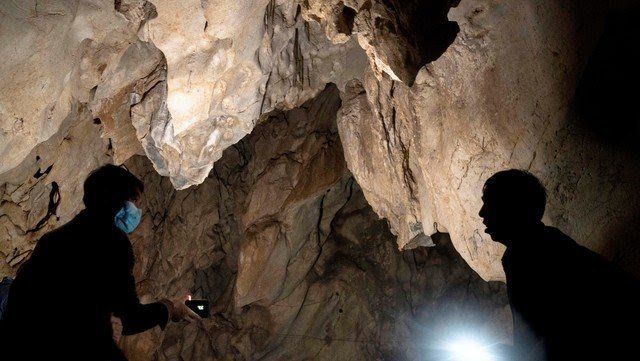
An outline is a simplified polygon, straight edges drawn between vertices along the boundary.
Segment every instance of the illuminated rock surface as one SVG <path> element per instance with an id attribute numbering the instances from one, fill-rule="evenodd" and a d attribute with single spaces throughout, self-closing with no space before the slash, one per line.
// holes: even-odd
<path id="1" fill-rule="evenodd" d="M 418 325 L 437 331 L 442 308 L 477 296 L 470 309 L 483 308 L 476 322 L 500 330 L 509 318 L 501 285 L 485 283 L 469 269 L 462 259 L 484 280 L 502 280 L 501 247 L 488 239 L 478 216 L 482 183 L 495 171 L 514 167 L 528 169 L 540 177 L 550 193 L 546 221 L 639 275 L 640 182 L 636 125 L 625 125 L 636 99 L 612 81 L 619 70 L 623 83 L 635 83 L 633 46 L 619 40 L 633 35 L 625 1 L 612 2 L 621 13 L 610 13 L 601 2 L 536 0 L 516 2 L 431 0 L 425 1 L 296 0 L 196 1 L 96 1 L 0 2 L 0 87 L 0 275 L 13 275 L 41 235 L 71 219 L 81 208 L 82 182 L 90 171 L 105 162 L 123 163 L 146 181 L 146 211 L 141 229 L 133 238 L 138 260 L 136 271 L 140 292 L 148 299 L 190 291 L 211 300 L 217 314 L 201 328 L 173 324 L 164 335 L 149 333 L 122 341 L 134 359 L 146 359 L 158 349 L 158 359 L 205 359 L 213 353 L 217 359 L 304 359 L 329 358 L 380 359 L 417 358 Z M 452 305 L 452 317 L 466 313 Z M 452 235 L 449 244 L 437 230 Z"/>
<path id="2" fill-rule="evenodd" d="M 159 296 L 193 291 L 195 296 L 210 299 L 215 315 L 201 326 L 172 324 L 164 335 L 158 359 L 206 360 L 213 355 L 225 360 L 338 359 L 416 359 L 445 334 L 476 326 L 478 331 L 507 339 L 508 331 L 501 328 L 509 321 L 503 283 L 486 283 L 468 266 L 455 250 L 446 234 L 438 234 L 436 247 L 399 252 L 385 221 L 377 218 L 345 166 L 334 117 L 340 104 L 337 89 L 332 85 L 311 102 L 288 112 L 273 114 L 236 145 L 226 150 L 210 176 L 200 186 L 175 192 L 168 181 L 159 177 L 141 156 L 126 164 L 144 179 L 146 211 L 141 230 L 134 239 L 134 247 L 140 260 L 137 277 L 141 293 Z M 155 335 L 144 334 L 125 341 L 132 356 L 145 355 L 140 346 L 159 342 Z"/>
<path id="3" fill-rule="evenodd" d="M 486 235 L 479 215 L 481 190 L 485 180 L 496 171 L 511 168 L 527 169 L 539 177 L 548 190 L 548 206 L 545 221 L 564 230 L 582 244 L 617 260 L 638 274 L 639 247 L 637 218 L 640 213 L 640 171 L 636 149 L 630 149 L 621 141 L 608 141 L 586 120 L 591 114 L 575 107 L 574 96 L 583 72 L 604 25 L 603 8 L 582 3 L 571 9 L 550 1 L 532 1 L 499 4 L 485 1 L 461 3 L 449 16 L 458 22 L 462 30 L 453 44 L 442 57 L 421 69 L 412 88 L 386 77 L 380 79 L 368 73 L 362 82 L 353 80 L 344 95 L 338 123 L 348 165 L 376 213 L 388 219 L 401 247 L 411 243 L 419 228 L 429 235 L 438 229 L 450 232 L 455 246 L 472 267 L 485 279 L 503 278 L 499 258 L 503 249 Z M 634 119 L 608 119 L 609 114 L 634 115 L 610 109 L 596 123 L 615 124 L 613 136 L 619 139 L 634 138 L 624 133 L 626 129 L 637 134 L 637 125 L 626 126 Z M 594 90 L 592 103 L 608 93 L 604 88 Z M 631 107 L 617 101 L 613 105 L 626 109 Z"/>

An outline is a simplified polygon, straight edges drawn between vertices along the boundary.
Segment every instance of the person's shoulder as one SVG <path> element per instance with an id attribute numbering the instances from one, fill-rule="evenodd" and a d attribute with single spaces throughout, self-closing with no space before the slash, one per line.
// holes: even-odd
<path id="1" fill-rule="evenodd" d="M 550 251 L 548 256 L 563 264 L 569 259 L 571 259 L 573 263 L 578 264 L 591 261 L 590 259 L 594 256 L 594 252 L 581 245 L 568 235 L 555 227 L 545 226 L 543 232 L 542 240 L 543 244 L 543 248 Z"/>
<path id="2" fill-rule="evenodd" d="M 556 239 L 575 242 L 572 238 L 557 228 L 551 226 L 545 225 L 543 229 L 543 234 L 545 238 Z"/>
<path id="3" fill-rule="evenodd" d="M 42 235 L 37 242 L 36 247 L 39 248 L 48 248 L 53 246 L 57 243 L 66 238 L 70 228 L 69 223 L 67 223 Z"/>
<path id="4" fill-rule="evenodd" d="M 553 241 L 556 252 L 562 256 L 571 257 L 573 263 L 576 267 L 581 266 L 593 270 L 601 270 L 615 266 L 598 253 L 580 244 L 573 239 L 556 228 L 550 227 L 546 227 L 552 241 Z"/>
<path id="5" fill-rule="evenodd" d="M 560 230 L 554 227 L 548 226 L 545 225 L 543 230 L 542 237 L 544 241 L 549 243 L 547 245 L 556 249 L 576 250 L 583 247 L 571 237 Z"/>
<path id="6" fill-rule="evenodd" d="M 41 237 L 41 239 L 52 240 L 69 237 L 70 234 L 76 233 L 81 226 L 82 212 L 77 215 L 66 223 L 63 224 L 59 227 L 50 231 Z"/>
<path id="7" fill-rule="evenodd" d="M 73 244 L 73 234 L 70 230 L 68 224 L 62 226 L 47 233 L 40 237 L 38 241 L 31 257 L 32 258 L 44 260 L 49 260 L 46 262 L 52 262 L 55 260 L 67 259 L 73 249 L 75 248 Z"/>

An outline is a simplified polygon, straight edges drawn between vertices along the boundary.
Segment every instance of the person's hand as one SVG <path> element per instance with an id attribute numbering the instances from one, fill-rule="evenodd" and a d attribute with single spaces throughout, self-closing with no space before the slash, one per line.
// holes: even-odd
<path id="1" fill-rule="evenodd" d="M 113 340 L 114 340 L 117 344 L 122 336 L 123 327 L 121 319 L 115 316 L 111 315 L 112 335 Z"/>
<path id="2" fill-rule="evenodd" d="M 165 299 L 160 302 L 165 304 L 169 310 L 169 318 L 174 322 L 178 322 L 184 320 L 191 322 L 202 321 L 201 317 L 195 313 L 195 312 L 188 308 L 185 302 L 192 297 L 189 295 L 183 295 L 185 296 L 180 296 L 170 299 Z"/>

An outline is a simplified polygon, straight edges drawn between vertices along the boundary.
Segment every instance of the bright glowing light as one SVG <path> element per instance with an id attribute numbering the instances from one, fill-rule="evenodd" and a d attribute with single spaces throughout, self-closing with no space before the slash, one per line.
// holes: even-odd
<path id="1" fill-rule="evenodd" d="M 460 340 L 449 344 L 447 348 L 449 351 L 451 356 L 450 360 L 465 361 L 495 361 L 496 359 L 487 349 L 487 348 L 474 341 L 470 340 Z"/>

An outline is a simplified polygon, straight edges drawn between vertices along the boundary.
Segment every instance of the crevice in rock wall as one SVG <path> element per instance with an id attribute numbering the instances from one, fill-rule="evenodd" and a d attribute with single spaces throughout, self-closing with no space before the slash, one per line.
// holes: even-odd
<path id="1" fill-rule="evenodd" d="M 310 21 L 314 21 L 323 25 L 327 37 L 335 43 L 346 42 L 352 33 L 357 34 L 359 43 L 367 53 L 371 67 L 379 78 L 384 73 L 411 86 L 421 68 L 425 65 L 439 58 L 453 42 L 459 30 L 457 23 L 448 19 L 449 9 L 458 5 L 459 0 L 399 1 L 358 0 L 340 1 L 309 0 L 302 2 L 304 16 Z"/>
<path id="2" fill-rule="evenodd" d="M 360 188 L 346 168 L 335 120 L 341 101 L 336 87 L 331 85 L 314 99 L 288 112 L 273 112 L 242 140 L 226 150 L 202 185 L 176 192 L 168 180 L 157 175 L 146 159 L 137 156 L 126 165 L 144 179 L 146 211 L 133 243 L 138 259 L 136 271 L 139 291 L 146 299 L 188 292 L 211 301 L 213 316 L 201 325 L 171 324 L 163 335 L 151 332 L 123 339 L 122 344 L 132 360 L 148 360 L 155 349 L 159 360 L 185 359 L 264 360 L 299 359 L 335 360 L 364 359 L 419 359 L 437 335 L 452 331 L 450 326 L 464 323 L 488 332 L 503 330 L 508 323 L 504 285 L 484 282 L 466 264 L 452 246 L 446 234 L 437 234 L 435 248 L 418 247 L 410 251 L 400 252 L 386 222 L 378 218 L 366 201 Z M 508 332 L 495 337 L 508 339 Z"/>
<path id="3" fill-rule="evenodd" d="M 64 121 L 56 134 L 33 149 L 20 165 L 0 177 L 0 275 L 13 275 L 20 264 L 31 252 L 37 240 L 45 233 L 69 221 L 82 207 L 82 184 L 90 171 L 111 160 L 106 151 L 108 142 L 100 137 L 100 126 L 94 124 L 92 115 L 84 104 L 76 102 L 72 105 L 70 113 Z"/>
<path id="4" fill-rule="evenodd" d="M 48 221 L 52 216 L 56 215 L 57 209 L 59 205 L 61 200 L 60 195 L 59 186 L 57 182 L 53 181 L 51 184 L 51 190 L 49 193 L 49 202 L 47 208 L 47 212 L 45 216 L 40 220 L 37 223 L 33 228 L 26 230 L 26 234 L 36 232 L 43 228 Z"/>
<path id="5" fill-rule="evenodd" d="M 353 31 L 355 19 L 357 12 L 356 10 L 348 6 L 344 5 L 344 2 L 338 3 L 338 7 L 342 6 L 341 14 L 336 20 L 336 30 L 340 33 L 346 35 L 351 35 Z"/>
<path id="6" fill-rule="evenodd" d="M 124 15 L 130 23 L 138 25 L 138 29 L 144 25 L 146 21 L 156 18 L 158 16 L 155 5 L 151 2 L 144 0 L 114 0 L 114 6 L 115 10 Z"/>

